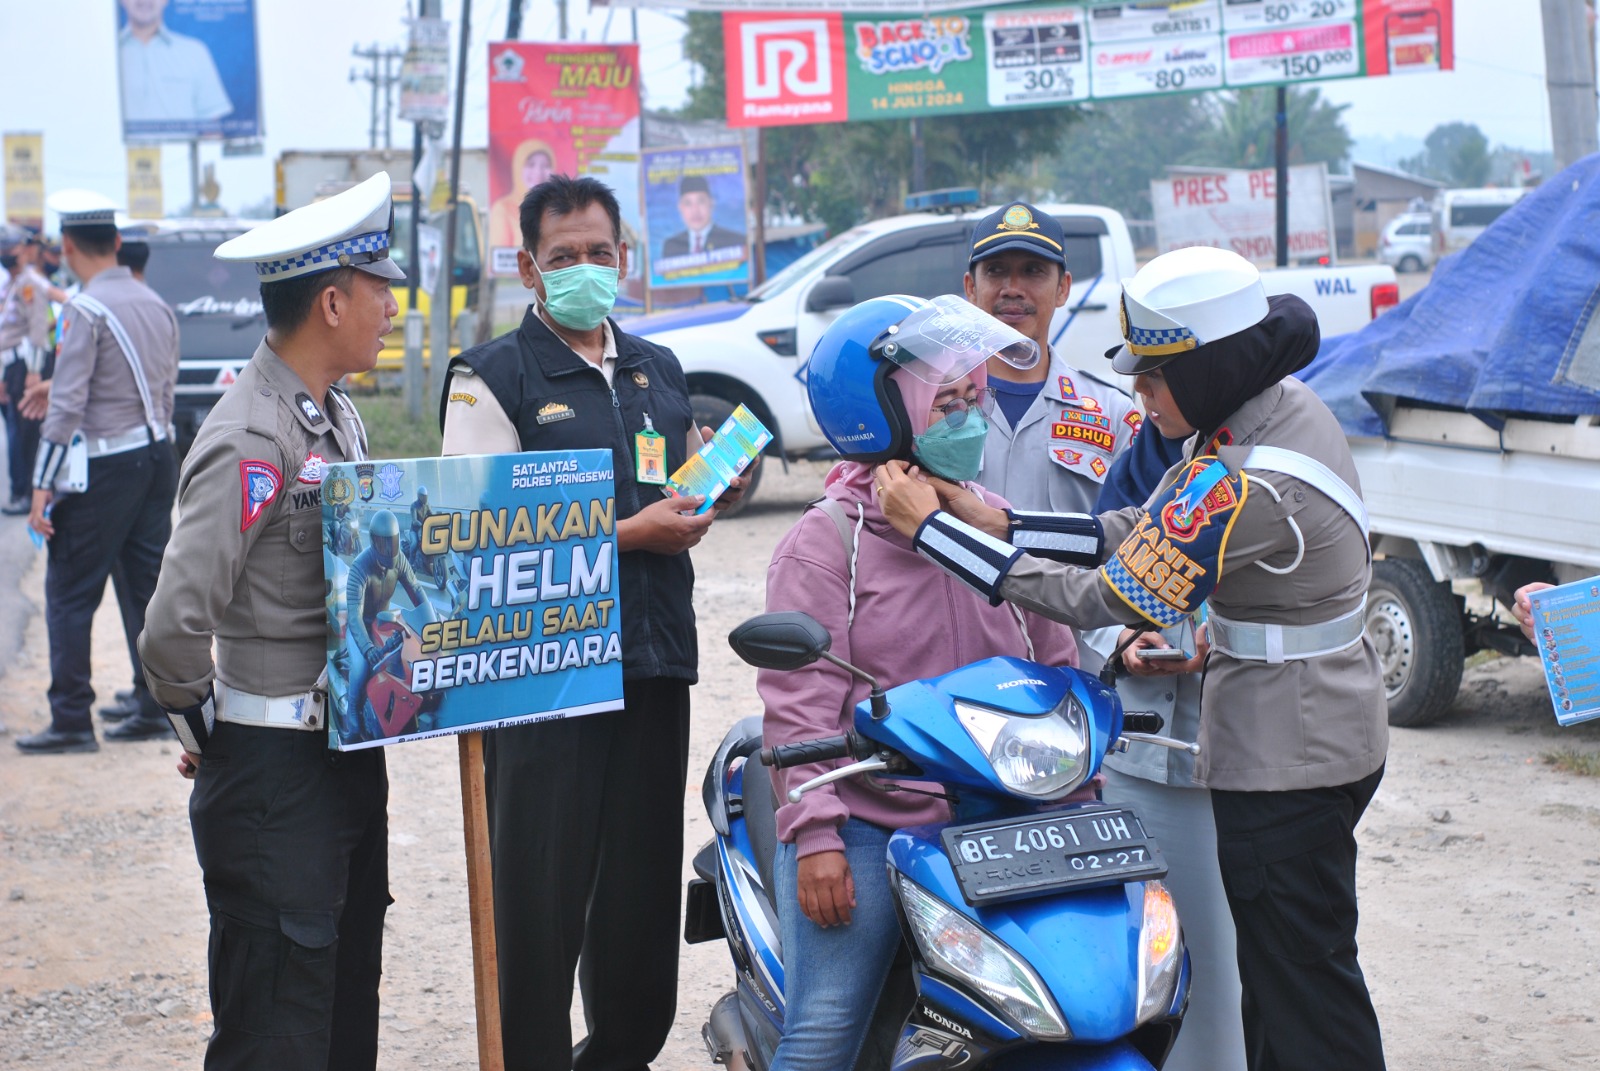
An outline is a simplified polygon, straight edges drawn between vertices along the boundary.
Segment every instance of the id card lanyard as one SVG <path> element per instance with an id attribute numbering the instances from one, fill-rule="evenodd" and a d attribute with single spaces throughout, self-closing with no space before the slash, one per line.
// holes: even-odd
<path id="1" fill-rule="evenodd" d="M 636 483 L 661 486 L 666 484 L 666 439 L 655 430 L 647 412 L 644 416 L 644 429 L 635 435 Z"/>

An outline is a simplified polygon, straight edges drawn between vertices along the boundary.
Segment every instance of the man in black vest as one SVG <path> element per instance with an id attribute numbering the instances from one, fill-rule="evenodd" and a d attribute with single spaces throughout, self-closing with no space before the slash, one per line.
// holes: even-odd
<path id="1" fill-rule="evenodd" d="M 625 333 L 608 319 L 628 258 L 615 194 L 595 179 L 556 176 L 530 190 L 520 206 L 519 274 L 536 299 L 518 330 L 462 353 L 453 363 L 441 406 L 445 455 L 607 448 L 613 451 L 624 680 L 623 710 L 497 730 L 486 737 L 485 758 L 506 1067 L 542 1071 L 645 1071 L 667 1038 L 675 1014 L 682 857 L 682 816 L 689 737 L 689 686 L 696 680 L 697 654 L 689 554 L 711 525 L 715 511 L 693 514 L 703 498 L 664 498 L 663 482 L 711 432 L 695 427 L 684 373 L 671 351 Z M 581 990 L 590 1036 L 572 1049 L 569 1003 L 581 952 Z M 717 502 L 727 505 L 743 493 L 743 478 Z"/>

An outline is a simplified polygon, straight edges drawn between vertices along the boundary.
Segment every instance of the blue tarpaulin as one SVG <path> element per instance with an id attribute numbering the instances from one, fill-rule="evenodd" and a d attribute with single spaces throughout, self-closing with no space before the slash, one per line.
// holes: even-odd
<path id="1" fill-rule="evenodd" d="M 1590 324 L 1600 303 L 1600 155 L 1587 157 L 1529 193 L 1459 253 L 1440 261 L 1428 286 L 1356 333 L 1325 339 L 1318 357 L 1301 376 L 1336 413 L 1348 435 L 1382 436 L 1396 401 L 1469 411 L 1497 430 L 1511 416 L 1558 418 L 1600 413 L 1600 321 Z"/>

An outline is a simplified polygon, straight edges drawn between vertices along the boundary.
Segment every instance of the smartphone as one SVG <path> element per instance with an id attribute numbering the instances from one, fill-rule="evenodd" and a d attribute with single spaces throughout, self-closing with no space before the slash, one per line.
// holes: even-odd
<path id="1" fill-rule="evenodd" d="M 1166 648 L 1144 648 L 1136 650 L 1137 655 L 1143 659 L 1157 661 L 1188 660 L 1191 656 L 1179 648 L 1168 647 Z"/>

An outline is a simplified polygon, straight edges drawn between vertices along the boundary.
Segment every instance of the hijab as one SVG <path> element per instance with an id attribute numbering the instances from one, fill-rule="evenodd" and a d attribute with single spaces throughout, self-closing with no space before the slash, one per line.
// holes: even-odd
<path id="1" fill-rule="evenodd" d="M 1183 419 L 1199 432 L 1201 443 L 1208 441 L 1230 415 L 1255 396 L 1308 365 L 1318 352 L 1320 333 L 1315 313 L 1302 299 L 1291 294 L 1268 297 L 1269 313 L 1252 327 L 1203 346 L 1160 367 Z"/>

